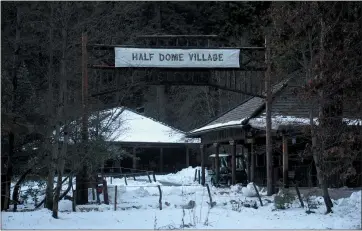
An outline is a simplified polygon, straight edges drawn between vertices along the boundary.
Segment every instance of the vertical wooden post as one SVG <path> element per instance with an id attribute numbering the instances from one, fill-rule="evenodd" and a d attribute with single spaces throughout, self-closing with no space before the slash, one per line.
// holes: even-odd
<path id="1" fill-rule="evenodd" d="M 190 155 L 188 146 L 186 146 L 186 168 L 190 166 Z"/>
<path id="2" fill-rule="evenodd" d="M 151 177 L 150 176 L 150 172 L 147 171 L 147 175 L 150 183 L 152 183 Z"/>
<path id="3" fill-rule="evenodd" d="M 210 189 L 208 184 L 206 184 L 207 189 L 209 197 L 210 203 L 210 205 L 211 209 L 214 205 L 214 203 L 213 203 L 211 194 Z"/>
<path id="4" fill-rule="evenodd" d="M 232 162 L 231 160 L 232 174 L 232 184 L 235 185 L 236 183 L 236 143 L 233 139 L 232 141 L 229 141 L 229 142 L 231 146 Z"/>
<path id="5" fill-rule="evenodd" d="M 270 48 L 268 38 L 269 32 L 267 32 L 265 39 L 265 61 L 267 69 L 265 73 L 265 79 L 266 97 L 265 102 L 266 100 L 266 154 L 267 182 L 267 195 L 270 196 L 274 193 L 273 186 L 273 178 L 272 153 L 272 147 L 271 130 L 272 126 L 271 113 L 272 95 L 271 86 L 271 71 L 270 52 Z"/>
<path id="6" fill-rule="evenodd" d="M 162 173 L 164 169 L 163 168 L 164 163 L 163 162 L 163 149 L 161 146 L 160 151 L 160 162 L 159 163 L 160 167 L 159 165 L 160 171 Z"/>
<path id="7" fill-rule="evenodd" d="M 109 205 L 108 188 L 107 183 L 105 179 L 103 177 L 103 189 L 104 203 L 107 205 Z"/>
<path id="8" fill-rule="evenodd" d="M 76 190 L 72 189 L 73 196 L 72 205 L 72 211 L 75 212 L 76 212 L 76 197 L 77 193 L 76 195 Z"/>
<path id="9" fill-rule="evenodd" d="M 92 199 L 93 201 L 96 200 L 96 196 L 94 195 L 96 195 L 95 188 L 92 188 Z"/>
<path id="10" fill-rule="evenodd" d="M 202 174 L 200 175 L 202 175 L 201 179 L 201 183 L 204 187 L 206 179 L 205 175 L 206 177 L 205 166 L 205 159 L 204 146 L 202 143 L 200 146 L 201 163 L 201 168 Z M 196 172 L 195 175 L 196 177 Z"/>
<path id="11" fill-rule="evenodd" d="M 247 176 L 248 182 L 251 182 L 251 160 L 252 156 L 251 151 L 251 144 L 249 147 L 248 145 L 247 161 Z"/>
<path id="12" fill-rule="evenodd" d="M 114 202 L 114 211 L 118 210 L 117 209 L 117 184 L 115 187 Z"/>
<path id="13" fill-rule="evenodd" d="M 155 173 L 156 172 L 152 171 L 153 177 L 154 182 L 156 182 L 156 178 Z"/>
<path id="14" fill-rule="evenodd" d="M 284 188 L 288 188 L 289 187 L 288 176 L 288 139 L 286 135 L 284 134 L 282 135 L 283 151 L 283 182 Z"/>
<path id="15" fill-rule="evenodd" d="M 136 147 L 133 147 L 133 170 L 137 169 L 137 160 L 136 151 Z"/>
<path id="16" fill-rule="evenodd" d="M 200 170 L 198 170 L 198 183 L 200 184 L 201 183 L 201 179 L 200 174 L 201 176 Z"/>
<path id="17" fill-rule="evenodd" d="M 157 185 L 159 192 L 159 207 L 161 211 L 162 209 L 162 191 L 160 185 Z"/>
<path id="18" fill-rule="evenodd" d="M 256 157 L 254 151 L 254 145 L 255 144 L 251 143 L 251 168 L 250 181 L 253 182 L 255 181 L 255 168 L 256 162 L 255 164 L 256 159 L 255 159 Z"/>
<path id="19" fill-rule="evenodd" d="M 214 183 L 218 184 L 219 182 L 220 168 L 219 153 L 219 147 L 220 147 L 218 143 L 214 143 L 215 151 L 215 176 L 216 182 Z"/>

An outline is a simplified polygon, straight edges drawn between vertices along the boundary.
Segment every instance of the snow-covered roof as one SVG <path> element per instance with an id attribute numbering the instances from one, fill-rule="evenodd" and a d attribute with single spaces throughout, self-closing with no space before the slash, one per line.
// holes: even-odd
<path id="1" fill-rule="evenodd" d="M 308 118 L 291 116 L 281 115 L 273 115 L 272 118 L 272 129 L 274 130 L 278 130 L 280 126 L 306 126 L 310 125 L 310 119 Z M 266 127 L 266 122 L 265 113 L 260 116 L 253 118 L 248 121 L 248 124 L 254 128 L 264 130 Z M 362 120 L 358 119 L 353 119 L 343 118 L 342 121 L 348 125 L 362 125 Z M 315 125 L 319 125 L 318 118 L 314 118 L 313 121 Z"/>
<path id="2" fill-rule="evenodd" d="M 160 122 L 145 116 L 126 108 L 120 107 L 105 111 L 110 114 L 107 116 L 112 119 L 107 121 L 108 117 L 105 123 L 111 123 L 115 126 L 111 126 L 112 129 L 107 138 L 108 141 L 129 142 L 156 143 L 200 143 L 200 139 L 190 138 L 186 138 L 185 132 L 179 130 L 171 127 Z"/>
<path id="3" fill-rule="evenodd" d="M 218 157 L 224 157 L 231 156 L 231 154 L 223 153 L 218 155 L 220 156 Z M 216 154 L 213 154 L 209 155 L 209 157 L 214 158 L 216 157 Z"/>
<path id="4" fill-rule="evenodd" d="M 255 96 L 248 99 L 239 105 L 232 109 L 205 125 L 199 128 L 193 130 L 189 132 L 189 136 L 196 136 L 199 134 L 204 133 L 211 130 L 224 129 L 230 127 L 243 127 L 247 122 L 258 110 L 264 106 L 265 102 L 263 98 Z M 272 88 L 272 93 L 275 94 L 284 88 L 290 79 L 291 78 L 287 78 L 282 81 L 276 84 Z"/>

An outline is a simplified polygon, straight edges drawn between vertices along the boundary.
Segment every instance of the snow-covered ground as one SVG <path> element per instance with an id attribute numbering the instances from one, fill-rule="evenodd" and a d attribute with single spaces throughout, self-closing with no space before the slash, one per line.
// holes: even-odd
<path id="1" fill-rule="evenodd" d="M 195 176 L 195 170 L 200 170 L 201 172 L 201 167 L 195 167 L 197 168 L 189 167 L 188 167 L 176 173 L 172 173 L 164 175 L 156 175 L 156 181 L 163 182 L 168 182 L 173 183 L 176 185 L 198 185 L 198 181 L 194 182 Z M 124 179 L 120 179 L 114 178 L 112 180 L 112 184 L 115 185 L 123 185 L 124 183 Z M 146 176 L 136 176 L 136 180 L 145 181 L 149 181 L 149 180 L 148 176 L 144 175 Z M 206 170 L 205 174 L 207 184 L 211 180 L 208 175 L 208 173 Z M 110 176 L 108 179 L 107 177 L 107 182 L 110 183 L 111 181 Z M 153 176 L 151 175 L 150 177 L 153 182 Z M 132 182 L 138 184 L 140 183 L 138 182 Z"/>
<path id="2" fill-rule="evenodd" d="M 177 173 L 163 176 L 156 176 L 158 181 L 173 181 L 184 186 L 166 186 L 159 182 L 150 183 L 145 180 L 134 180 L 130 178 L 126 187 L 123 179 L 113 179 L 111 185 L 108 179 L 108 186 L 110 205 L 101 205 L 91 204 L 77 207 L 77 212 L 72 212 L 71 202 L 67 200 L 62 200 L 59 205 L 59 219 L 52 219 L 50 211 L 45 209 L 29 212 L 2 212 L 2 229 L 181 229 L 186 228 L 201 229 L 361 229 L 361 191 L 353 193 L 349 198 L 334 200 L 333 213 L 326 215 L 322 197 L 311 197 L 317 207 L 313 209 L 314 213 L 306 214 L 306 208 L 301 208 L 298 200 L 294 200 L 290 208 L 283 210 L 276 210 L 273 201 L 275 196 L 269 197 L 265 196 L 264 189 L 260 189 L 264 206 L 261 207 L 258 199 L 255 195 L 254 189 L 249 185 L 245 188 L 234 186 L 230 188 L 210 188 L 212 199 L 216 204 L 211 209 L 207 188 L 194 183 L 194 168 L 188 168 Z M 161 185 L 162 195 L 162 211 L 159 207 L 159 193 L 157 185 Z M 117 210 L 114 211 L 115 186 L 117 186 Z M 241 206 L 247 204 L 251 207 Z M 26 202 L 31 203 L 30 198 Z M 88 196 L 92 197 L 91 191 Z M 256 203 L 257 208 L 253 207 Z"/>

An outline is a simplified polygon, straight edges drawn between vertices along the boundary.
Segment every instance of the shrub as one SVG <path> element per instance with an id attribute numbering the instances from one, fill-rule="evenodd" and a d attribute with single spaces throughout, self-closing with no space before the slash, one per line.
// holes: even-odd
<path id="1" fill-rule="evenodd" d="M 285 209 L 290 208 L 290 207 L 295 199 L 295 195 L 294 195 L 288 190 L 285 189 L 283 190 L 275 196 L 274 201 L 274 205 L 276 209 Z"/>

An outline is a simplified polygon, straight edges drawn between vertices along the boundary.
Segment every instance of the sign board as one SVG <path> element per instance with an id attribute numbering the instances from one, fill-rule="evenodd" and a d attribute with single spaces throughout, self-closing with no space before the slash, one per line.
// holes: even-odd
<path id="1" fill-rule="evenodd" d="M 115 67 L 141 67 L 164 68 L 239 68 L 240 66 L 239 58 L 240 50 L 238 49 L 165 49 L 143 48 L 123 48 L 115 47 Z"/>

